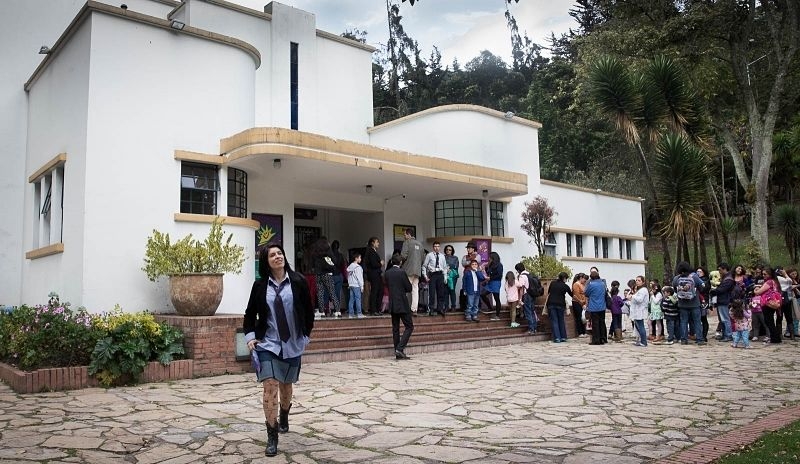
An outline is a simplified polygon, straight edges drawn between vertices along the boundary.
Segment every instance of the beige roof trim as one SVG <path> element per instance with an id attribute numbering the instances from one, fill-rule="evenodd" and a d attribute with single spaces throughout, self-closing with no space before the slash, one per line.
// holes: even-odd
<path id="1" fill-rule="evenodd" d="M 638 202 L 642 202 L 646 199 L 630 196 L 604 191 L 600 189 L 594 189 L 548 180 L 544 179 L 540 179 L 540 184 L 545 185 L 590 193 L 627 200 Z"/>
<path id="2" fill-rule="evenodd" d="M 45 174 L 53 169 L 58 166 L 65 165 L 67 158 L 67 153 L 60 153 L 50 160 L 28 177 L 28 182 L 30 183 L 36 181 Z"/>
<path id="3" fill-rule="evenodd" d="M 505 113 L 496 110 L 481 106 L 469 104 L 453 104 L 434 107 L 390 121 L 386 123 L 367 129 L 368 132 L 374 132 L 397 125 L 404 123 L 410 120 L 437 113 L 453 111 L 467 111 L 481 113 L 508 121 L 537 129 L 542 127 L 541 123 L 516 116 L 507 118 Z"/>
<path id="4" fill-rule="evenodd" d="M 208 164 L 219 165 L 225 165 L 226 159 L 224 156 L 181 150 L 174 150 L 174 160 L 197 162 Z"/>
<path id="5" fill-rule="evenodd" d="M 174 222 L 208 223 L 213 223 L 217 217 L 221 218 L 223 225 L 241 226 L 257 230 L 260 226 L 259 222 L 251 219 L 228 216 L 207 215 L 186 213 L 174 213 Z"/>
<path id="6" fill-rule="evenodd" d="M 201 0 L 207 3 L 235 11 L 252 16 L 254 16 L 262 19 L 271 20 L 272 15 L 263 11 L 247 7 L 227 1 L 223 0 Z"/>
<path id="7" fill-rule="evenodd" d="M 569 256 L 560 256 L 559 258 L 562 262 L 565 261 L 591 262 L 596 263 L 606 263 L 629 264 L 642 264 L 646 265 L 648 261 L 646 260 L 632 260 L 612 258 L 579 257 Z"/>
<path id="8" fill-rule="evenodd" d="M 227 156 L 229 163 L 241 158 L 253 156 L 266 156 L 273 157 L 277 155 L 304 158 L 406 174 L 435 179 L 439 179 L 507 190 L 522 195 L 527 193 L 527 175 L 509 171 L 395 150 L 344 140 L 339 140 L 316 134 L 281 128 L 270 127 L 249 129 L 227 138 L 221 140 L 220 151 Z"/>
<path id="9" fill-rule="evenodd" d="M 462 243 L 466 243 L 475 239 L 490 239 L 494 243 L 511 244 L 515 241 L 513 237 L 495 236 L 481 236 L 471 235 L 467 236 L 463 235 L 457 236 L 436 236 L 427 238 L 425 242 L 430 243 L 437 241 L 443 244 Z"/>
<path id="10" fill-rule="evenodd" d="M 345 37 L 321 30 L 317 29 L 315 34 L 319 37 L 325 38 L 334 41 L 357 48 L 373 53 L 376 49 L 376 48 L 358 41 L 350 39 Z"/>
<path id="11" fill-rule="evenodd" d="M 585 230 L 554 227 L 550 227 L 550 232 L 556 232 L 567 233 L 577 235 L 584 235 L 601 237 L 614 238 L 626 239 L 628 240 L 645 241 L 646 237 L 642 236 L 626 235 L 617 234 L 612 232 L 608 232 Z"/>
<path id="12" fill-rule="evenodd" d="M 53 61 L 63 47 L 76 32 L 81 24 L 93 13 L 101 13 L 165 29 L 177 34 L 182 34 L 219 43 L 237 48 L 251 55 L 258 69 L 261 65 L 261 56 L 259 52 L 253 45 L 238 39 L 220 34 L 186 25 L 182 31 L 170 28 L 171 21 L 132 11 L 89 0 L 82 8 L 67 28 L 51 48 L 51 52 L 44 58 L 24 86 L 25 92 L 29 90 L 49 64 Z"/>

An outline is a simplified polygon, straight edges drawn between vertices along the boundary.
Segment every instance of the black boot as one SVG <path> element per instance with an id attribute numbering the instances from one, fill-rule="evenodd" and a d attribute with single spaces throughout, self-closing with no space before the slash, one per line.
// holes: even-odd
<path id="1" fill-rule="evenodd" d="M 265 422 L 267 428 L 267 432 L 268 438 L 267 443 L 265 451 L 265 456 L 271 457 L 277 455 L 278 440 L 278 424 L 275 424 L 275 426 L 270 426 L 268 422 Z"/>
<path id="2" fill-rule="evenodd" d="M 289 424 L 288 420 L 289 412 L 291 408 L 291 403 L 288 408 L 284 411 L 281 407 L 279 410 L 279 424 L 278 429 L 280 433 L 285 433 L 289 431 Z"/>

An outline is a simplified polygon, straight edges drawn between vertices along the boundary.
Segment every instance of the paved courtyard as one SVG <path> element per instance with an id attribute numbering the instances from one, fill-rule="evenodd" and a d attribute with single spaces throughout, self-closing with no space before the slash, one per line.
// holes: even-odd
<path id="1" fill-rule="evenodd" d="M 793 342 L 747 350 L 733 349 L 726 343 L 712 341 L 707 345 L 633 347 L 630 343 L 590 346 L 587 339 L 572 339 L 564 344 L 540 343 L 413 356 L 413 360 L 376 359 L 304 366 L 290 418 L 291 432 L 280 436 L 279 456 L 265 459 L 263 452 L 266 436 L 260 401 L 260 388 L 250 375 L 230 375 L 107 390 L 97 389 L 20 396 L 0 385 L 0 462 L 183 463 L 237 463 L 241 462 L 414 464 L 421 463 L 594 463 L 635 464 L 651 461 L 736 429 L 800 399 L 797 343 Z"/>

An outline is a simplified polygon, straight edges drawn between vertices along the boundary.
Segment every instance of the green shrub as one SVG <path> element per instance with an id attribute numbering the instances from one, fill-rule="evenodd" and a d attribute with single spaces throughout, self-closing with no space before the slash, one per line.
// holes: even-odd
<path id="1" fill-rule="evenodd" d="M 89 375 L 95 375 L 103 387 L 138 381 L 147 363 L 155 360 L 166 366 L 174 359 L 181 359 L 184 353 L 183 334 L 180 329 L 156 321 L 153 315 L 147 312 L 137 313 L 125 313 L 117 306 L 113 311 L 100 315 L 90 314 L 84 309 L 72 310 L 69 303 L 60 304 L 56 294 L 51 294 L 49 304 L 31 307 L 23 305 L 17 308 L 4 308 L 0 313 L 0 360 L 27 371 L 45 368 L 89 365 Z"/>
<path id="2" fill-rule="evenodd" d="M 103 334 L 92 325 L 93 316 L 84 309 L 72 310 L 69 303 L 61 304 L 55 296 L 49 304 L 31 307 L 25 305 L 0 314 L 0 360 L 25 370 L 33 370 L 46 367 L 64 367 L 89 364 L 92 349 Z"/>
<path id="3" fill-rule="evenodd" d="M 573 272 L 571 268 L 556 258 L 548 255 L 531 257 L 523 256 L 521 261 L 525 267 L 527 271 L 538 276 L 538 277 L 546 279 L 553 279 L 557 278 L 559 273 L 565 272 L 571 276 Z"/>
<path id="4" fill-rule="evenodd" d="M 190 234 L 172 244 L 169 235 L 153 229 L 153 235 L 147 238 L 143 270 L 149 280 L 154 281 L 163 276 L 192 273 L 240 273 L 244 260 L 244 247 L 231 243 L 233 235 L 229 234 L 226 240 L 222 229 L 222 221 L 218 216 L 212 224 L 208 237 L 202 242 L 197 240 Z"/>
<path id="5" fill-rule="evenodd" d="M 112 311 L 96 319 L 96 325 L 105 334 L 95 345 L 91 355 L 88 373 L 97 377 L 101 385 L 106 387 L 138 381 L 147 363 L 151 361 L 157 361 L 164 365 L 168 364 L 174 359 L 180 359 L 184 353 L 183 343 L 183 332 L 164 323 L 158 323 L 152 314 L 147 312 L 137 313 L 123 313 L 118 306 Z"/>

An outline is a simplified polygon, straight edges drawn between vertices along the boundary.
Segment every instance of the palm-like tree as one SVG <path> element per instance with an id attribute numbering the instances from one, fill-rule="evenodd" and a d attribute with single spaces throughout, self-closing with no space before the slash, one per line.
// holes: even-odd
<path id="1" fill-rule="evenodd" d="M 591 67 L 590 78 L 595 99 L 630 144 L 636 147 L 655 208 L 655 217 L 662 230 L 660 236 L 665 268 L 664 277 L 668 280 L 672 275 L 672 263 L 667 238 L 675 234 L 696 236 L 698 217 L 702 218 L 702 209 L 694 210 L 669 186 L 695 187 L 695 180 L 678 179 L 685 175 L 692 166 L 680 171 L 664 169 L 663 161 L 671 157 L 692 157 L 697 153 L 681 151 L 692 142 L 701 140 L 699 136 L 701 125 L 695 99 L 679 67 L 673 60 L 665 57 L 657 57 L 640 72 L 632 72 L 619 60 L 613 57 L 606 57 L 597 60 Z M 658 183 L 654 178 L 650 163 L 654 157 L 657 164 Z M 658 143 L 666 134 L 675 134 L 666 142 Z M 692 167 L 703 170 L 706 164 L 704 159 L 701 164 Z M 663 147 L 664 151 L 656 157 L 657 147 Z M 672 223 L 676 216 L 680 222 Z M 705 183 L 700 191 L 705 193 Z M 691 197 L 697 196 L 697 192 L 693 191 Z"/>

